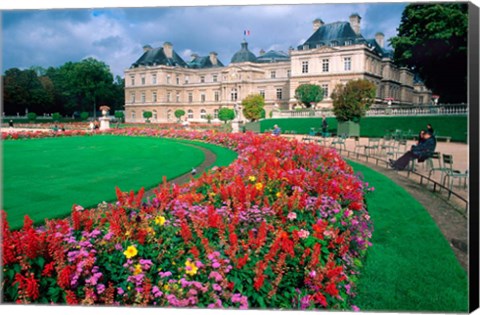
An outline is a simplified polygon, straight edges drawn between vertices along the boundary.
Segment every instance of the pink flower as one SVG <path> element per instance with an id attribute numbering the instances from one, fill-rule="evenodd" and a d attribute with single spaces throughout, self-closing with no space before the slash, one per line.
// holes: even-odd
<path id="1" fill-rule="evenodd" d="M 287 217 L 289 220 L 293 220 L 297 218 L 297 216 L 295 212 L 290 212 L 287 216 Z"/>
<path id="2" fill-rule="evenodd" d="M 307 238 L 310 234 L 309 231 L 305 230 L 303 230 L 303 229 L 298 232 L 299 237 L 305 239 L 303 238 Z"/>
<path id="3" fill-rule="evenodd" d="M 217 291 L 221 291 L 222 290 L 221 286 L 215 283 L 215 284 L 212 285 L 213 290 Z"/>
<path id="4" fill-rule="evenodd" d="M 356 312 L 359 312 L 360 310 L 357 306 L 353 305 L 352 306 L 352 310 Z"/>

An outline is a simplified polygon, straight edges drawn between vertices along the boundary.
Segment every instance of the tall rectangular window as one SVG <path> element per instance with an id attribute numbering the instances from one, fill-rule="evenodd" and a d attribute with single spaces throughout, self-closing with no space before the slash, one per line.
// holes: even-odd
<path id="1" fill-rule="evenodd" d="M 141 102 L 144 103 L 146 102 L 146 97 L 145 92 L 141 92 Z"/>
<path id="2" fill-rule="evenodd" d="M 156 103 L 157 101 L 157 92 L 152 92 L 152 102 Z"/>
<path id="3" fill-rule="evenodd" d="M 233 88 L 231 91 L 231 101 L 236 101 L 238 98 L 238 93 L 236 88 Z"/>
<path id="4" fill-rule="evenodd" d="M 329 59 L 322 59 L 322 72 L 329 72 Z"/>
<path id="5" fill-rule="evenodd" d="M 200 76 L 200 83 L 205 83 L 205 76 Z"/>
<path id="6" fill-rule="evenodd" d="M 213 74 L 212 78 L 213 82 L 217 82 L 218 80 L 218 75 L 217 74 Z"/>
<path id="7" fill-rule="evenodd" d="M 171 84 L 170 83 L 171 76 L 169 75 L 166 76 L 167 84 Z"/>
<path id="8" fill-rule="evenodd" d="M 351 57 L 345 57 L 344 60 L 344 70 L 346 71 L 350 71 L 351 69 Z"/>
<path id="9" fill-rule="evenodd" d="M 217 119 L 218 117 L 219 109 L 215 109 L 214 112 L 214 119 Z"/>
<path id="10" fill-rule="evenodd" d="M 321 86 L 324 92 L 324 99 L 330 98 L 329 97 L 329 93 L 328 84 L 322 84 Z"/>
<path id="11" fill-rule="evenodd" d="M 214 94 L 215 101 L 218 102 L 220 99 L 220 93 L 219 91 L 215 91 Z"/>
<path id="12" fill-rule="evenodd" d="M 180 80 L 179 76 L 176 76 L 176 84 L 179 85 L 180 85 Z"/>
<path id="13" fill-rule="evenodd" d="M 135 94 L 133 91 L 130 95 L 130 97 L 131 103 L 135 103 Z"/>
<path id="14" fill-rule="evenodd" d="M 141 85 L 145 85 L 145 76 L 143 73 L 141 76 Z"/>
<path id="15" fill-rule="evenodd" d="M 135 76 L 133 75 L 130 76 L 131 82 L 131 86 L 134 86 L 135 84 Z"/>
<path id="16" fill-rule="evenodd" d="M 276 78 L 276 71 L 271 71 L 271 76 L 269 76 L 273 79 Z"/>
<path id="17" fill-rule="evenodd" d="M 189 77 L 187 76 L 185 76 L 185 84 L 188 84 L 189 82 Z"/>
<path id="18" fill-rule="evenodd" d="M 291 70 L 287 70 L 287 77 L 290 77 L 291 75 Z"/>
<path id="19" fill-rule="evenodd" d="M 265 99 L 265 90 L 261 89 L 263 90 L 259 90 L 259 94 Z"/>
<path id="20" fill-rule="evenodd" d="M 171 102 L 171 92 L 167 92 L 167 102 Z"/>
<path id="21" fill-rule="evenodd" d="M 152 74 L 152 84 L 157 84 L 157 75 L 156 74 Z"/>
<path id="22" fill-rule="evenodd" d="M 205 93 L 202 93 L 201 96 L 201 102 L 205 102 L 206 101 L 206 97 Z"/>
<path id="23" fill-rule="evenodd" d="M 191 103 L 193 102 L 193 94 L 194 93 L 190 92 L 188 94 L 188 102 Z"/>
<path id="24" fill-rule="evenodd" d="M 282 98 L 282 90 L 281 88 L 277 88 L 276 91 L 276 96 L 277 100 L 281 100 Z"/>
<path id="25" fill-rule="evenodd" d="M 308 70 L 308 68 L 309 64 L 308 66 L 308 61 L 302 61 L 302 73 L 308 73 L 309 68 Z"/>
<path id="26" fill-rule="evenodd" d="M 176 102 L 179 103 L 180 101 L 180 94 L 178 91 L 176 94 Z"/>

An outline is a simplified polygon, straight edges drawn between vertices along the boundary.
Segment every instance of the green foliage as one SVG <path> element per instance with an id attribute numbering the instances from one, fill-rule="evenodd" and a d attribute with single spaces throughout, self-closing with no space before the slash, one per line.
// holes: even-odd
<path id="1" fill-rule="evenodd" d="M 29 112 L 27 116 L 30 121 L 35 121 L 37 117 L 37 114 L 33 112 Z"/>
<path id="2" fill-rule="evenodd" d="M 312 103 L 317 103 L 322 101 L 324 96 L 324 91 L 320 86 L 312 84 L 300 84 L 295 91 L 295 98 L 299 101 L 303 103 L 307 108 L 311 107 Z"/>
<path id="3" fill-rule="evenodd" d="M 213 118 L 214 117 L 210 114 L 207 114 L 206 117 L 208 123 L 211 123 L 211 121 Z"/>
<path id="4" fill-rule="evenodd" d="M 124 112 L 120 111 L 116 111 L 114 115 L 118 120 L 123 122 L 124 120 L 124 116 L 125 118 Z"/>
<path id="5" fill-rule="evenodd" d="M 58 122 L 61 118 L 62 117 L 60 113 L 57 112 L 52 114 L 52 119 L 56 122 Z"/>
<path id="6" fill-rule="evenodd" d="M 265 105 L 264 98 L 262 95 L 258 94 L 251 94 L 244 98 L 242 102 L 243 109 L 243 113 L 246 119 L 253 121 L 259 120 L 262 116 L 262 111 L 263 113 L 263 117 L 265 117 L 264 105 Z"/>
<path id="7" fill-rule="evenodd" d="M 183 116 L 185 115 L 185 111 L 181 109 L 177 109 L 174 113 L 175 117 L 178 119 L 179 119 Z"/>
<path id="8" fill-rule="evenodd" d="M 79 62 L 68 62 L 57 68 L 53 67 L 46 69 L 39 67 L 35 67 L 25 70 L 14 68 L 6 70 L 4 77 L 4 110 L 7 115 L 13 115 L 24 112 L 27 108 L 38 113 L 44 113 L 57 112 L 70 115 L 75 112 L 92 111 L 95 104 L 109 104 L 112 109 L 121 109 L 124 104 L 124 80 L 118 76 L 114 79 L 107 64 L 89 57 Z"/>
<path id="9" fill-rule="evenodd" d="M 235 114 L 234 110 L 229 108 L 224 107 L 219 109 L 218 116 L 219 120 L 224 121 L 224 123 L 228 123 L 226 122 L 232 120 L 235 118 Z"/>
<path id="10" fill-rule="evenodd" d="M 340 84 L 337 85 L 331 96 L 333 101 L 333 111 L 338 121 L 350 121 L 359 122 L 361 117 L 365 116 L 366 112 L 374 101 L 376 93 L 376 87 L 374 83 L 364 79 L 350 80 L 346 85 Z"/>
<path id="11" fill-rule="evenodd" d="M 80 115 L 81 120 L 83 121 L 87 120 L 89 115 L 88 112 L 81 112 Z"/>
<path id="12" fill-rule="evenodd" d="M 418 73 L 428 88 L 432 89 L 433 93 L 440 95 L 442 103 L 467 102 L 467 45 L 468 23 L 468 3 L 433 3 L 431 4 L 409 4 L 403 12 L 397 36 L 390 39 L 391 44 L 394 49 L 394 60 L 398 65 L 412 67 Z M 444 75 L 446 70 L 449 75 Z M 448 66 L 448 70 L 444 67 Z"/>
<path id="13" fill-rule="evenodd" d="M 150 120 L 149 120 L 153 115 L 151 111 L 145 111 L 144 113 L 143 111 L 143 116 L 146 120 L 146 122 L 150 122 Z"/>

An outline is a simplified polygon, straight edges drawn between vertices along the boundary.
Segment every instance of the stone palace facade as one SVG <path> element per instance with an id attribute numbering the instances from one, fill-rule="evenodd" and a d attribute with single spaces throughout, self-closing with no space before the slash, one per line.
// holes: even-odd
<path id="1" fill-rule="evenodd" d="M 414 105 L 429 103 L 432 94 L 414 75 L 409 69 L 396 66 L 392 60 L 393 52 L 384 48 L 384 35 L 380 32 L 376 34 L 374 39 L 365 39 L 360 32 L 361 17 L 357 14 L 352 14 L 347 22 L 337 22 L 326 24 L 318 18 L 313 23 L 313 33 L 309 39 L 295 49 L 291 48 L 287 53 L 279 51 L 260 51 L 257 56 L 248 49 L 248 43 L 244 40 L 239 51 L 234 54 L 229 65 L 225 66 L 217 57 L 217 53 L 211 52 L 207 57 L 194 54 L 189 62 L 184 61 L 176 52 L 171 43 L 165 42 L 162 47 L 154 48 L 148 45 L 144 46 L 144 53 L 125 73 L 125 118 L 127 122 L 144 122 L 143 111 L 153 112 L 152 122 L 176 122 L 174 111 L 183 108 L 189 121 L 206 121 L 207 114 L 217 119 L 218 109 L 225 106 L 232 108 L 249 94 L 260 94 L 264 96 L 266 114 L 275 109 L 291 109 L 299 103 L 294 97 L 296 87 L 305 83 L 321 85 L 325 92 L 324 100 L 318 104 L 316 108 L 329 108 L 333 105 L 329 95 L 337 84 L 343 84 L 352 79 L 368 79 L 377 85 L 377 104 L 386 104 L 385 99 L 394 98 L 393 104 Z"/>

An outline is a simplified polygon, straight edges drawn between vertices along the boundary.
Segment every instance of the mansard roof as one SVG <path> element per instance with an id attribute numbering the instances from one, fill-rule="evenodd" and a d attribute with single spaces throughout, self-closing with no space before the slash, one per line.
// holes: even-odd
<path id="1" fill-rule="evenodd" d="M 257 57 L 257 62 L 260 63 L 270 63 L 275 62 L 288 61 L 290 60 L 290 56 L 286 53 L 282 51 L 277 51 L 271 50 L 266 53 Z"/>
<path id="2" fill-rule="evenodd" d="M 220 67 L 224 67 L 224 65 L 221 61 L 217 59 L 217 64 L 215 65 L 211 62 L 210 56 L 195 56 L 189 63 L 188 61 L 188 66 L 189 68 L 198 69 L 213 68 Z"/>
<path id="3" fill-rule="evenodd" d="M 160 48 L 147 49 L 143 54 L 136 62 L 132 64 L 132 67 L 145 66 L 165 65 L 170 66 L 174 66 L 187 67 L 187 63 L 173 50 L 172 54 L 172 58 L 167 58 L 164 51 L 164 47 L 158 47 Z"/>
<path id="4" fill-rule="evenodd" d="M 304 44 L 297 48 L 301 50 L 306 44 L 310 48 L 315 48 L 319 46 L 328 45 L 340 46 L 349 45 L 362 42 L 365 40 L 361 34 L 357 35 L 351 26 L 349 22 L 335 22 L 333 23 L 326 24 L 318 28 Z"/>
<path id="5" fill-rule="evenodd" d="M 231 60 L 231 63 L 252 62 L 256 62 L 257 58 L 252 52 L 248 50 L 248 43 L 244 40 L 241 44 L 241 49 L 234 54 Z"/>

